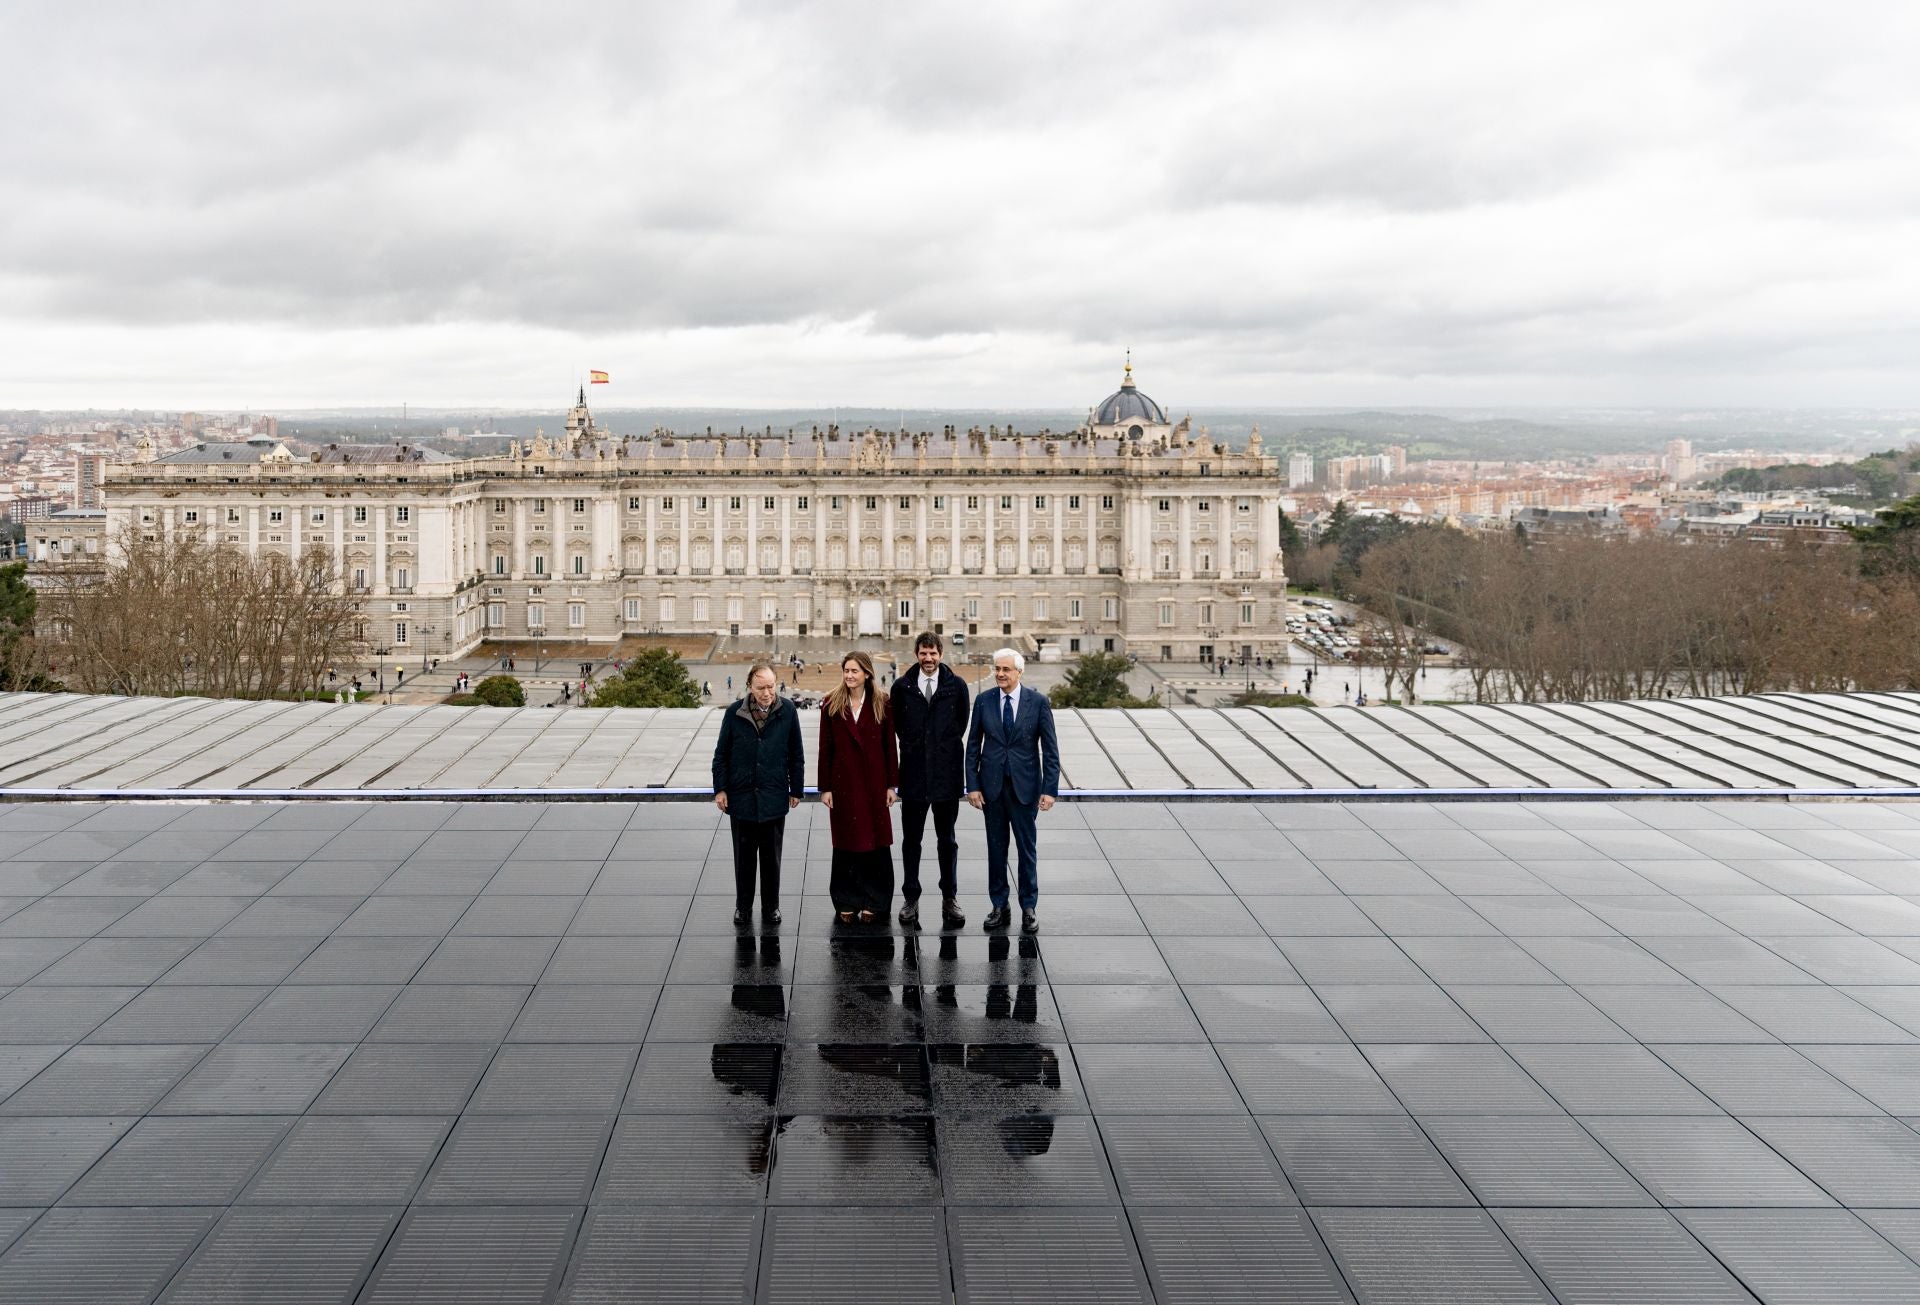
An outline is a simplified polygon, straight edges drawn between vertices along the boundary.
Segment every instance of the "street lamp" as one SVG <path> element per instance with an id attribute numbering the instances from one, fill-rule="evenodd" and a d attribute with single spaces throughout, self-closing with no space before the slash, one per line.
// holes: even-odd
<path id="1" fill-rule="evenodd" d="M 382 645 L 376 647 L 374 651 L 379 661 L 377 672 L 377 693 L 385 693 L 384 678 L 384 658 L 392 651 L 386 646 Z"/>
<path id="2" fill-rule="evenodd" d="M 417 632 L 421 639 L 422 663 L 421 669 L 423 674 L 427 672 L 428 668 L 429 644 L 430 638 L 436 631 L 434 625 L 424 624 L 417 627 Z"/>

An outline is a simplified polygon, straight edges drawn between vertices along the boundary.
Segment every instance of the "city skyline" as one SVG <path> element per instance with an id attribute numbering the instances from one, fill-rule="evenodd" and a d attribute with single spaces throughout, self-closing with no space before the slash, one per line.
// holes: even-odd
<path id="1" fill-rule="evenodd" d="M 594 367 L 612 371 L 611 405 L 1050 406 L 1114 372 L 1131 346 L 1144 384 L 1170 399 L 1248 406 L 1913 406 L 1920 333 L 1919 183 L 1905 164 L 1920 124 L 1920 91 L 1905 74 L 1920 35 L 1911 7 L 1869 2 L 1823 16 L 1816 31 L 1785 6 L 1717 4 L 1562 13 L 1503 3 L 1366 6 L 1339 14 L 1250 4 L 1176 14 L 1141 5 L 845 15 L 805 8 L 554 6 L 532 11 L 107 7 L 83 21 L 55 4 L 27 3 L 0 16 L 0 60 L 31 125 L 0 144 L 15 195 L 0 248 L 0 407 L 282 410 L 346 405 L 539 407 Z"/>

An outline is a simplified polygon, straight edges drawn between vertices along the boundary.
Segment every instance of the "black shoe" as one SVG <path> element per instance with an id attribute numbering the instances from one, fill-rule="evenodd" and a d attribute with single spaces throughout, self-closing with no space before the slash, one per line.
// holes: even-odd
<path id="1" fill-rule="evenodd" d="M 1039 926 L 1035 911 L 1022 910 L 1022 932 L 1029 935 L 1038 934 Z"/>
<path id="2" fill-rule="evenodd" d="M 942 906 L 942 924 L 944 928 L 954 929 L 963 928 L 966 922 L 966 917 L 959 907 L 956 900 L 952 898 L 944 898 Z"/>
<path id="3" fill-rule="evenodd" d="M 1009 926 L 1011 913 L 1009 907 L 994 907 L 983 920 L 983 929 L 987 931 L 994 931 L 1004 929 Z"/>
<path id="4" fill-rule="evenodd" d="M 738 906 L 733 914 L 733 924 L 737 927 L 746 927 L 750 921 L 750 909 L 745 906 Z"/>
<path id="5" fill-rule="evenodd" d="M 909 927 L 919 927 L 919 916 L 917 900 L 904 902 L 898 914 L 898 920 L 901 925 Z"/>
<path id="6" fill-rule="evenodd" d="M 777 907 L 763 912 L 761 918 L 762 925 L 768 927 L 778 927 L 782 922 L 782 913 Z"/>

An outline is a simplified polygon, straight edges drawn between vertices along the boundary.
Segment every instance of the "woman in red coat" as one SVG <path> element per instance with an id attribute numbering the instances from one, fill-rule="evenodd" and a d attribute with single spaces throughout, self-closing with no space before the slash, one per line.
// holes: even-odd
<path id="1" fill-rule="evenodd" d="M 874 691 L 874 670 L 870 655 L 855 650 L 842 659 L 843 684 L 830 693 L 822 707 L 818 781 L 821 798 L 830 811 L 833 853 L 830 891 L 840 922 L 869 924 L 889 917 L 893 887 L 891 808 L 897 800 L 898 761 L 893 719 L 887 713 L 887 696 Z"/>

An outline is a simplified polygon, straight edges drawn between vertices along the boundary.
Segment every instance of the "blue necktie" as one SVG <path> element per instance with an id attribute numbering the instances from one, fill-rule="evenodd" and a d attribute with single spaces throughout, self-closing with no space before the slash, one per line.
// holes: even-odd
<path id="1" fill-rule="evenodd" d="M 1002 717 L 1003 733 L 1010 743 L 1011 735 L 1013 729 L 1014 717 L 1012 705 L 1013 701 L 1012 695 L 1003 692 L 1002 705 Z"/>

